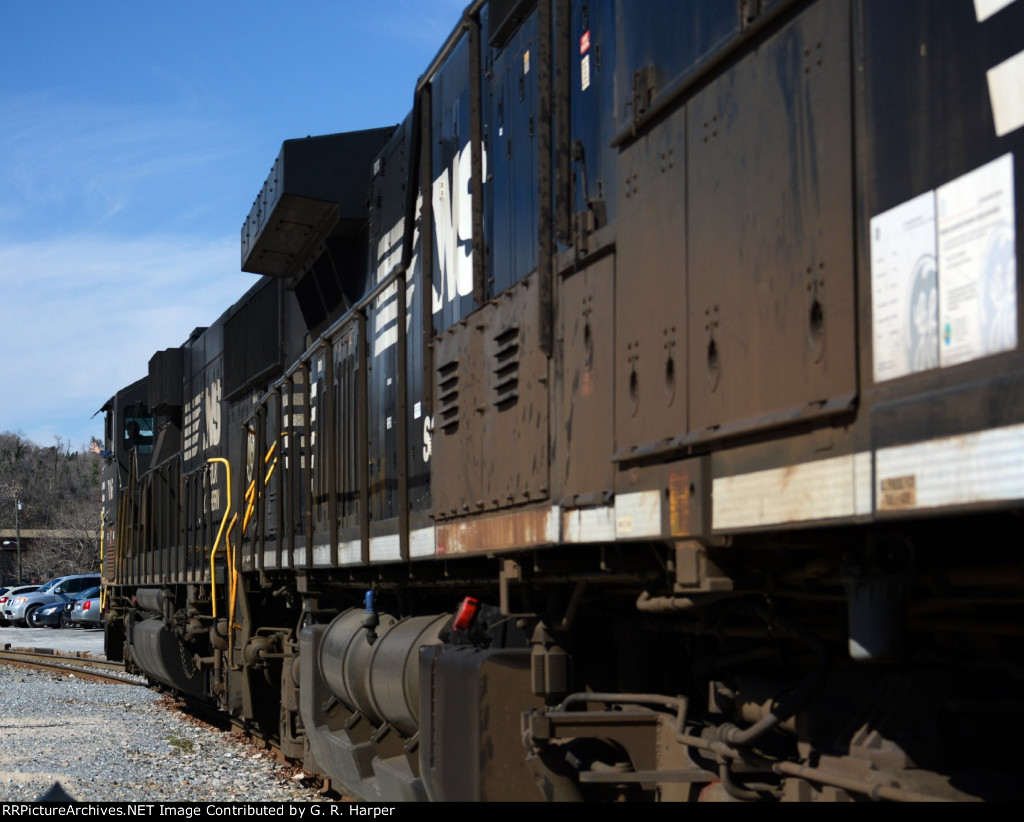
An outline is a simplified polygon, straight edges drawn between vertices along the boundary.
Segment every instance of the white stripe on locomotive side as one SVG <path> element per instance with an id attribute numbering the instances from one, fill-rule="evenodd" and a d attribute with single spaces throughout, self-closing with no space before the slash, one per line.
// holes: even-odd
<path id="1" fill-rule="evenodd" d="M 563 538 L 565 542 L 574 543 L 607 542 L 614 541 L 616 534 L 616 520 L 615 509 L 609 505 L 603 507 L 568 510 L 563 513 Z"/>
<path id="2" fill-rule="evenodd" d="M 661 518 L 661 492 L 657 490 L 650 490 L 619 495 L 615 500 L 615 537 L 621 539 L 652 537 L 660 537 L 662 533 Z"/>
<path id="3" fill-rule="evenodd" d="M 319 544 L 314 546 L 313 551 L 313 565 L 320 567 L 328 567 L 332 565 L 331 548 L 330 544 Z"/>
<path id="4" fill-rule="evenodd" d="M 987 71 L 987 79 L 996 135 L 1002 137 L 1024 126 L 1024 52 L 1021 52 Z"/>
<path id="5" fill-rule="evenodd" d="M 1013 4 L 1017 0 L 974 0 L 976 18 L 979 23 L 983 22 L 1006 7 Z"/>
<path id="6" fill-rule="evenodd" d="M 872 468 L 870 451 L 850 455 L 715 479 L 713 483 L 712 516 L 713 530 L 717 531 L 865 515 L 871 512 Z"/>
<path id="7" fill-rule="evenodd" d="M 410 557 L 414 558 L 429 557 L 436 555 L 436 534 L 435 529 L 433 526 L 410 531 L 409 547 L 410 549 Z"/>
<path id="8" fill-rule="evenodd" d="M 339 543 L 338 550 L 338 561 L 339 565 L 348 565 L 359 564 L 361 560 L 361 540 L 351 540 L 345 542 Z"/>
<path id="9" fill-rule="evenodd" d="M 1014 500 L 1024 498 L 1024 423 L 1014 426 L 943 438 L 915 444 L 881 449 L 876 453 L 876 477 L 877 507 L 880 512 L 929 509 L 978 503 Z"/>
<path id="10" fill-rule="evenodd" d="M 378 537 L 374 537 L 370 539 L 370 561 L 373 562 L 398 560 L 401 558 L 400 539 L 399 534 L 394 534 Z"/>

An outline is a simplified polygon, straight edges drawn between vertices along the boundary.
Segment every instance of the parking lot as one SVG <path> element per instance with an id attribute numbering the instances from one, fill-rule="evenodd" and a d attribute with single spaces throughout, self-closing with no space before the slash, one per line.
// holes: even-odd
<path id="1" fill-rule="evenodd" d="M 0 648 L 7 646 L 13 649 L 25 648 L 54 650 L 64 653 L 88 653 L 99 658 L 104 658 L 103 633 L 102 628 L 72 628 L 68 629 L 36 628 L 20 628 L 12 626 L 0 627 Z"/>

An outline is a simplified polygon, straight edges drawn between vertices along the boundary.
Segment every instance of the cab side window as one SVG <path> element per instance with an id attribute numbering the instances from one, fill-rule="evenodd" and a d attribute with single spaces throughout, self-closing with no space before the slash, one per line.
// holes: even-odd
<path id="1" fill-rule="evenodd" d="M 123 436 L 124 448 L 129 451 L 137 448 L 139 453 L 151 453 L 153 449 L 154 434 L 153 429 L 153 418 L 148 416 L 138 416 L 126 414 L 124 419 Z"/>

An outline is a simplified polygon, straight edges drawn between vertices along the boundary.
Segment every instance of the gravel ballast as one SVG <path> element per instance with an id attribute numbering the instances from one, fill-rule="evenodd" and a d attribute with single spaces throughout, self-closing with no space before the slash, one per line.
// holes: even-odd
<path id="1" fill-rule="evenodd" d="M 57 782 L 76 800 L 111 802 L 181 801 L 242 802 L 323 801 L 312 781 L 230 734 L 190 720 L 157 693 L 143 687 L 92 682 L 73 675 L 57 675 L 0 665 L 0 799 L 7 801 L 35 800 Z"/>

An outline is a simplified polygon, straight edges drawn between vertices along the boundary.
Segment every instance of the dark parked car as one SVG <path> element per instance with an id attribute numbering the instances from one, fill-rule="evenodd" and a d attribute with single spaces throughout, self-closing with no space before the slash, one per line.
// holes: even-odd
<path id="1" fill-rule="evenodd" d="M 97 586 L 71 595 L 67 599 L 43 606 L 34 611 L 31 617 L 30 627 L 73 628 L 72 615 L 72 610 L 81 599 L 99 596 L 99 587 Z"/>

